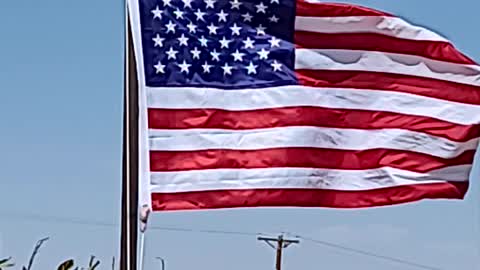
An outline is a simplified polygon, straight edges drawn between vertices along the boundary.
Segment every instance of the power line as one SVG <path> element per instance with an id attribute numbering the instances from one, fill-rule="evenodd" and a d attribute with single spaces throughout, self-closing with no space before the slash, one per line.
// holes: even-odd
<path id="1" fill-rule="evenodd" d="M 338 244 L 299 235 L 295 235 L 295 237 L 320 245 L 357 254 L 372 258 L 381 259 L 387 261 L 410 266 L 418 269 L 433 270 L 445 270 L 440 268 L 426 265 L 406 260 L 361 250 Z M 119 225 L 115 223 L 111 223 L 66 217 L 48 216 L 40 215 L 24 215 L 8 213 L 0 213 L 0 216 L 13 219 L 22 219 L 35 220 L 45 222 L 54 222 L 89 226 L 110 227 L 119 227 Z M 157 226 L 149 226 L 150 230 L 197 233 L 214 234 L 232 235 L 245 236 L 257 236 L 262 235 L 261 233 L 240 231 L 213 230 L 200 229 L 167 227 Z M 7 219 L 3 219 L 4 222 Z"/>
<path id="2" fill-rule="evenodd" d="M 3 221 L 7 221 L 9 219 L 37 220 L 37 221 L 49 223 L 53 222 L 80 225 L 104 227 L 118 227 L 119 225 L 114 223 L 102 222 L 68 217 L 49 216 L 32 214 L 26 215 L 7 213 L 0 213 L 0 216 L 4 217 Z"/>
<path id="3" fill-rule="evenodd" d="M 315 243 L 320 245 L 329 247 L 349 252 L 370 257 L 384 260 L 397 263 L 414 267 L 421 269 L 432 270 L 443 270 L 443 269 L 436 267 L 421 264 L 405 260 L 383 255 L 378 254 L 357 249 L 325 241 L 301 236 L 297 236 L 298 238 Z"/>
<path id="4" fill-rule="evenodd" d="M 119 224 L 113 223 L 104 222 L 81 219 L 68 217 L 47 216 L 43 215 L 24 215 L 8 213 L 0 213 L 0 216 L 12 219 L 20 219 L 35 220 L 43 222 L 48 222 L 65 223 L 70 224 L 91 226 L 108 227 L 119 227 Z M 185 232 L 200 233 L 215 234 L 241 235 L 246 236 L 256 236 L 261 233 L 249 232 L 218 230 L 206 230 L 187 228 L 161 227 L 163 226 L 149 226 L 149 230 L 159 230 L 164 231 Z M 7 219 L 3 219 L 4 221 Z"/>
<path id="5" fill-rule="evenodd" d="M 232 235 L 251 236 L 256 236 L 261 234 L 259 233 L 247 232 L 233 231 L 213 230 L 202 230 L 186 228 L 179 228 L 165 227 L 151 226 L 148 228 L 155 230 L 168 231 L 189 232 L 197 233 L 224 234 Z"/>

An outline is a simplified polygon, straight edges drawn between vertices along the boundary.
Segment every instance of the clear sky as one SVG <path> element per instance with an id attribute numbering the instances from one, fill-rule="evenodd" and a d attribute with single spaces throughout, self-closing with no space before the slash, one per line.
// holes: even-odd
<path id="1" fill-rule="evenodd" d="M 103 269 L 109 269 L 111 257 L 118 254 L 119 227 L 57 222 L 50 218 L 26 219 L 10 215 L 59 217 L 118 224 L 120 208 L 123 52 L 123 2 L 110 0 L 84 0 L 80 1 L 44 0 L 0 1 L 0 193 L 0 257 L 12 255 L 20 265 L 26 263 L 35 242 L 46 235 L 51 237 L 40 253 L 34 269 L 55 269 L 58 261 L 72 257 L 86 262 L 92 253 L 103 260 Z M 153 215 L 151 221 L 154 226 L 241 231 L 275 234 L 284 231 L 447 269 L 464 270 L 478 269 L 480 262 L 479 170 L 477 165 L 472 178 L 472 185 L 465 201 L 426 201 L 392 207 L 358 210 L 310 209 L 252 209 L 170 213 Z M 215 270 L 274 269 L 274 251 L 253 236 L 238 236 L 152 230 L 147 233 L 146 269 L 158 269 L 154 256 L 165 257 L 168 269 L 204 269 Z M 399 1 L 359 0 L 346 2 L 362 4 L 402 16 L 412 22 L 436 30 L 453 41 L 464 52 L 480 62 L 479 10 L 480 0 L 405 0 Z M 300 245 L 289 247 L 285 253 L 284 268 L 292 270 L 315 270 L 324 269 L 347 270 L 407 270 L 416 268 L 343 252 L 304 241 Z"/>

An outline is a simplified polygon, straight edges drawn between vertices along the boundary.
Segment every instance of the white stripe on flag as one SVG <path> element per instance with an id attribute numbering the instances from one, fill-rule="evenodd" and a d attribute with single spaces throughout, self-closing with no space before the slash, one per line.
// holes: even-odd
<path id="1" fill-rule="evenodd" d="M 475 150 L 479 139 L 473 139 L 465 143 L 459 143 L 443 138 L 412 131 L 397 129 L 368 130 L 335 128 L 311 127 L 280 127 L 276 128 L 245 130 L 192 129 L 180 130 L 149 130 L 151 150 L 168 151 L 188 151 L 214 149 L 253 150 L 276 148 L 303 147 L 325 148 L 347 150 L 390 149 L 416 152 L 444 158 L 453 158 L 468 150 Z"/>
<path id="2" fill-rule="evenodd" d="M 386 167 L 377 169 L 363 170 L 345 170 L 297 168 L 238 169 L 221 169 L 174 172 L 151 172 L 151 184 L 152 192 L 182 192 L 212 190 L 291 188 L 346 190 L 365 190 L 403 185 L 452 181 L 467 181 L 472 165 L 461 165 L 444 168 L 426 173 L 419 173 Z"/>
<path id="3" fill-rule="evenodd" d="M 448 40 L 429 30 L 421 27 L 414 26 L 400 18 L 381 16 L 357 16 L 335 17 L 309 17 L 297 16 L 295 19 L 295 30 L 324 33 L 375 33 L 403 39 L 418 40 L 437 41 L 448 42 Z"/>
<path id="4" fill-rule="evenodd" d="M 449 101 L 405 93 L 373 90 L 319 88 L 294 85 L 259 89 L 225 90 L 207 88 L 189 88 L 185 87 L 167 88 L 147 88 L 147 107 L 152 108 L 187 109 L 205 108 L 210 109 L 214 108 L 235 111 L 301 106 L 308 106 L 329 108 L 380 111 L 429 117 L 454 123 L 467 125 L 480 123 L 480 106 Z"/>
<path id="5" fill-rule="evenodd" d="M 435 79 L 480 86 L 480 66 L 451 63 L 430 59 L 423 57 L 410 55 L 368 51 L 352 50 L 326 49 L 307 49 L 299 48 L 295 50 L 295 69 L 320 70 L 339 70 L 358 71 L 381 72 L 431 78 Z"/>

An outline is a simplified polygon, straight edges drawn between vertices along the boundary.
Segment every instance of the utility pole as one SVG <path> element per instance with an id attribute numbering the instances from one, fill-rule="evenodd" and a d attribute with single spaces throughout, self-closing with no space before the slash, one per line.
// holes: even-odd
<path id="1" fill-rule="evenodd" d="M 263 241 L 264 241 L 270 246 L 275 249 L 276 249 L 276 270 L 281 270 L 282 257 L 282 253 L 283 249 L 288 247 L 289 245 L 294 244 L 298 244 L 300 240 L 286 239 L 282 236 L 284 235 L 280 235 L 276 238 L 264 237 L 258 237 L 258 240 Z M 272 244 L 272 242 L 276 242 L 276 245 Z"/>

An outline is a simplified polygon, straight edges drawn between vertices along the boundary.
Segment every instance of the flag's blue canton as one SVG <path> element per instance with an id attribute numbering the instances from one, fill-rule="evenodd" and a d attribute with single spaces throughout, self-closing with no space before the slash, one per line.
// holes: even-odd
<path id="1" fill-rule="evenodd" d="M 295 0 L 140 0 L 141 27 L 146 81 L 147 86 L 176 86 L 217 87 L 226 89 L 263 87 L 293 84 L 297 83 L 294 71 L 294 47 L 293 43 L 295 8 Z"/>

